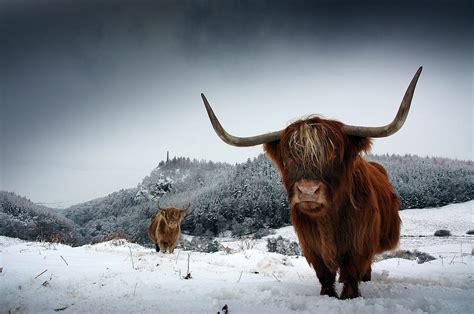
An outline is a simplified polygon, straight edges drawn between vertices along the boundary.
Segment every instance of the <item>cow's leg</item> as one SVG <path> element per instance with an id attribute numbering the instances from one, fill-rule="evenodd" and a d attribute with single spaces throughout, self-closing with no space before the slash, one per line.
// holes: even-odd
<path id="1" fill-rule="evenodd" d="M 367 272 L 362 276 L 361 281 L 366 282 L 371 281 L 371 274 L 372 270 L 370 266 L 369 267 L 369 268 Z M 341 283 L 343 283 L 342 278 L 343 277 L 339 277 L 339 280 L 337 280 Z"/>
<path id="2" fill-rule="evenodd" d="M 162 253 L 166 253 L 167 248 L 166 243 L 167 242 L 159 242 L 159 248 Z"/>
<path id="3" fill-rule="evenodd" d="M 337 293 L 335 289 L 335 281 L 336 273 L 331 272 L 329 268 L 325 264 L 320 256 L 314 253 L 307 257 L 307 258 L 315 270 L 321 285 L 320 295 L 327 295 L 331 297 L 338 297 Z"/>
<path id="4" fill-rule="evenodd" d="M 175 249 L 177 245 L 177 240 L 174 244 L 169 247 L 169 251 L 172 255 L 174 251 L 174 249 Z"/>
<path id="5" fill-rule="evenodd" d="M 344 283 L 343 288 L 340 299 L 345 299 L 356 298 L 361 296 L 359 288 L 359 283 L 366 274 L 370 272 L 371 258 L 365 257 L 364 256 L 348 254 L 344 258 L 341 264 L 340 275 L 340 281 Z"/>
<path id="6" fill-rule="evenodd" d="M 160 248 L 158 244 L 155 243 L 155 246 L 156 252 L 160 252 Z"/>

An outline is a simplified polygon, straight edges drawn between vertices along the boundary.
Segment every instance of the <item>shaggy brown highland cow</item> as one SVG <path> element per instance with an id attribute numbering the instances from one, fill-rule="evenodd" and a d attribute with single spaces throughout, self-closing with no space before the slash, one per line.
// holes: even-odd
<path id="1" fill-rule="evenodd" d="M 296 231 L 305 258 L 314 269 L 321 284 L 320 294 L 336 297 L 335 282 L 336 274 L 339 270 L 339 281 L 344 283 L 340 299 L 360 297 L 359 282 L 371 280 L 371 265 L 374 255 L 396 247 L 399 241 L 400 221 L 398 213 L 400 202 L 390 183 L 385 169 L 379 164 L 364 160 L 360 155 L 370 149 L 372 138 L 389 136 L 401 128 L 408 114 L 416 84 L 421 73 L 421 66 L 413 78 L 405 94 L 396 117 L 390 124 L 380 127 L 350 126 L 337 121 L 324 119 L 314 116 L 294 122 L 283 130 L 252 137 L 236 137 L 226 132 L 217 119 L 203 93 L 202 98 L 212 124 L 219 137 L 228 144 L 242 147 L 263 144 L 265 152 L 278 168 L 289 199 L 292 224 Z"/>
<path id="2" fill-rule="evenodd" d="M 155 243 L 156 252 L 162 251 L 164 253 L 168 252 L 172 254 L 176 247 L 180 234 L 180 223 L 187 213 L 189 208 L 189 205 L 187 209 L 171 208 L 160 208 L 158 203 L 159 211 L 151 218 L 151 222 L 148 231 L 149 238 Z"/>

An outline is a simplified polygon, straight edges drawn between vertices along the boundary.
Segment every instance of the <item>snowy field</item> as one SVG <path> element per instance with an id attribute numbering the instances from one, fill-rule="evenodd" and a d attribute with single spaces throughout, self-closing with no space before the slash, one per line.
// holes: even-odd
<path id="1" fill-rule="evenodd" d="M 422 251 L 432 255 L 438 259 L 422 264 L 413 261 L 397 258 L 382 260 L 373 264 L 373 281 L 361 284 L 362 298 L 344 301 L 319 295 L 320 286 L 314 272 L 302 257 L 291 257 L 266 252 L 266 240 L 220 240 L 231 250 L 209 254 L 176 250 L 173 255 L 157 253 L 154 250 L 120 240 L 74 248 L 65 245 L 22 241 L 0 236 L 0 313 L 54 313 L 58 312 L 117 313 L 139 312 L 160 313 L 218 313 L 226 304 L 230 313 L 326 313 L 474 313 L 473 236 L 465 235 L 466 231 L 474 228 L 474 201 L 439 208 L 406 210 L 401 212 L 403 224 L 400 249 Z M 296 240 L 292 226 L 277 230 L 271 237 L 281 236 Z M 431 236 L 437 229 L 449 229 L 452 237 L 440 238 Z M 184 279 L 188 272 L 188 264 L 191 279 Z M 339 282 L 336 289 L 341 290 Z"/>

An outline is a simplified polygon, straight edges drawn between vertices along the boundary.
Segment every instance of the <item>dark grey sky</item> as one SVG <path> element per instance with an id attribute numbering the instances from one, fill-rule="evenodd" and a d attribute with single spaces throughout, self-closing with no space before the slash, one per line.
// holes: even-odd
<path id="1" fill-rule="evenodd" d="M 388 138 L 375 140 L 374 153 L 407 153 L 473 160 L 472 124 L 474 116 L 472 102 L 473 77 L 472 24 L 472 3 L 455 1 L 360 2 L 310 1 L 63 1 L 1 0 L 0 5 L 0 86 L 1 90 L 0 135 L 0 188 L 26 195 L 34 201 L 63 206 L 101 196 L 119 189 L 134 186 L 170 151 L 172 155 L 232 162 L 242 161 L 261 152 L 261 147 L 242 149 L 227 146 L 218 139 L 211 128 L 199 95 L 204 91 L 227 130 L 238 135 L 250 135 L 280 129 L 301 116 L 315 113 L 351 124 L 380 125 L 392 120 L 412 75 L 420 65 L 424 66 L 407 122 L 400 132 Z"/>

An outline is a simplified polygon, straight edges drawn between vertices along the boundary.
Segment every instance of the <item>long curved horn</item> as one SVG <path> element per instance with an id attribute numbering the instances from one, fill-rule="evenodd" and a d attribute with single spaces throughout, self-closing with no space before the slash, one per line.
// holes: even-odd
<path id="1" fill-rule="evenodd" d="M 241 147 L 247 147 L 254 146 L 271 142 L 279 140 L 281 135 L 282 131 L 278 131 L 250 137 L 237 137 L 230 134 L 224 129 L 218 120 L 206 98 L 203 93 L 201 95 L 208 114 L 210 120 L 215 131 L 220 138 L 225 142 L 230 145 Z"/>
<path id="2" fill-rule="evenodd" d="M 346 134 L 355 136 L 364 137 L 386 137 L 391 135 L 398 131 L 403 125 L 407 117 L 410 107 L 415 88 L 419 77 L 422 71 L 422 67 L 420 67 L 415 74 L 408 87 L 402 101 L 397 114 L 395 118 L 391 123 L 384 126 L 378 127 L 366 127 L 358 126 L 344 125 L 343 129 Z"/>

